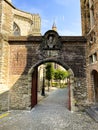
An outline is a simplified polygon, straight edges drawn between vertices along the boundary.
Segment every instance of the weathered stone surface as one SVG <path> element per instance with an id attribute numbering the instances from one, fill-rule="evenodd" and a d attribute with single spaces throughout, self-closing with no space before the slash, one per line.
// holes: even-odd
<path id="1" fill-rule="evenodd" d="M 98 39 L 98 14 L 97 16 L 98 8 L 98 4 L 97 0 L 92 1 L 93 4 L 92 7 L 94 10 L 94 19 L 95 21 L 94 26 L 91 26 L 90 16 L 91 6 L 89 9 L 90 1 L 88 0 L 81 0 L 81 5 L 82 27 L 82 31 L 84 36 L 75 36 L 77 37 L 69 36 L 60 36 L 57 34 L 55 38 L 55 34 L 51 30 L 46 33 L 46 36 L 40 36 L 40 15 L 32 15 L 28 13 L 18 10 L 10 3 L 5 0 L 1 0 L 0 3 L 0 13 L 2 13 L 0 16 L 0 32 L 2 32 L 0 35 L 0 86 L 6 86 L 11 88 L 10 93 L 10 107 L 14 109 L 25 109 L 31 106 L 31 95 L 32 79 L 32 75 L 34 68 L 39 66 L 39 65 L 50 61 L 55 62 L 61 65 L 65 68 L 72 71 L 74 75 L 73 77 L 74 81 L 73 86 L 74 84 L 73 93 L 75 99 L 75 103 L 78 108 L 82 110 L 86 103 L 86 99 L 90 103 L 95 102 L 95 83 L 94 76 L 97 77 L 93 72 L 95 71 L 98 72 L 98 47 L 97 43 Z M 13 35 L 13 27 L 14 21 L 19 27 L 22 35 L 26 36 L 12 37 L 14 36 L 8 37 L 9 35 Z M 48 36 L 52 36 L 56 41 L 52 42 L 53 46 L 48 44 Z M 92 63 L 90 61 L 91 57 L 95 55 L 97 60 Z M 36 26 L 32 26 L 32 21 L 37 23 Z M 45 49 L 44 45 L 48 45 Z M 96 85 L 97 87 L 97 82 Z"/>
<path id="2" fill-rule="evenodd" d="M 0 93 L 0 113 L 3 111 L 8 111 L 9 109 L 9 91 L 4 91 L 6 92 Z"/>
<path id="3" fill-rule="evenodd" d="M 27 47 L 24 45 L 23 47 L 22 45 L 18 46 L 19 50 L 16 49 L 18 48 L 14 46 L 14 50 L 13 48 L 10 48 L 8 41 L 8 35 L 13 36 L 14 29 L 13 26 L 15 22 L 20 29 L 20 34 L 26 36 L 27 38 L 27 42 L 29 38 L 30 40 L 30 36 L 33 35 L 37 36 L 40 35 L 40 16 L 37 14 L 31 14 L 17 9 L 12 5 L 11 0 L 0 0 L 0 94 L 2 91 L 2 95 L 0 98 L 0 102 L 2 105 L 4 101 L 5 106 L 2 106 L 1 104 L 1 110 L 5 110 L 8 105 L 7 106 L 7 102 L 5 103 L 4 97 L 5 95 L 5 99 L 8 100 L 8 98 L 4 92 L 4 96 L 3 97 L 3 92 L 8 91 L 9 87 L 10 88 L 16 84 L 16 82 L 19 78 L 22 73 L 24 73 L 24 68 L 26 71 L 25 72 L 27 75 L 28 69 L 27 71 L 25 67 L 26 63 L 30 65 L 31 59 L 28 58 L 30 62 L 28 63 L 26 62 L 27 56 L 26 51 Z M 23 82 L 23 83 L 16 91 L 19 90 L 21 91 L 20 95 L 19 93 L 19 98 L 16 96 L 15 102 L 17 107 L 17 105 L 16 101 L 20 103 L 22 109 L 22 103 L 20 102 L 23 102 L 23 109 L 25 106 L 29 106 L 28 103 L 30 103 L 30 97 L 28 93 L 28 90 L 30 94 L 30 91 L 28 86 L 28 82 L 27 80 L 23 78 L 22 81 L 20 78 L 20 82 L 24 81 Z M 22 86 L 26 86 L 24 87 L 24 91 L 21 90 L 23 90 Z M 17 96 L 19 91 L 17 93 L 17 94 L 13 93 Z M 11 58 L 9 57 L 13 57 L 12 61 L 11 59 Z M 32 24 L 33 21 L 34 27 Z M 17 59 L 15 62 L 15 58 Z M 13 63 L 10 62 L 12 62 L 13 59 Z M 10 94 L 9 94 L 10 96 L 12 95 Z M 10 102 L 12 98 L 11 97 Z M 17 58 L 20 57 L 19 59 Z M 10 52 L 11 50 L 11 54 Z M 25 42 L 26 40 L 24 41 Z M 28 47 L 29 49 L 29 46 Z M 10 65 L 11 64 L 13 65 Z"/>
<path id="4" fill-rule="evenodd" d="M 58 48 L 52 47 L 54 48 L 45 48 L 43 47 L 46 41 L 41 39 L 45 38 L 43 37 L 36 37 L 36 39 L 32 35 L 31 39 L 28 39 L 28 42 L 25 37 L 11 37 L 9 38 L 10 54 L 10 79 L 9 81 L 11 89 L 10 93 L 11 101 L 10 99 L 11 104 L 10 107 L 14 109 L 25 109 L 31 106 L 31 95 L 32 79 L 33 67 L 36 67 L 43 63 L 51 61 L 55 62 L 61 65 L 66 69 L 70 69 L 72 70 L 74 74 L 74 78 L 76 78 L 77 79 L 75 83 L 74 84 L 74 97 L 77 103 L 77 107 L 82 110 L 85 103 L 87 94 L 86 91 L 86 73 L 85 68 L 86 64 L 85 55 L 86 44 L 85 43 L 86 41 L 84 37 L 70 37 L 65 37 L 67 38 L 62 37 L 59 39 L 62 45 L 62 47 L 58 46 Z M 50 35 L 52 31 L 48 31 L 50 32 L 46 32 Z M 80 86 L 77 86 L 78 81 L 80 84 Z M 50 51 L 51 55 L 47 55 Z M 35 39 L 35 43 L 34 40 L 34 38 Z M 40 45 L 42 44 L 43 46 Z"/>

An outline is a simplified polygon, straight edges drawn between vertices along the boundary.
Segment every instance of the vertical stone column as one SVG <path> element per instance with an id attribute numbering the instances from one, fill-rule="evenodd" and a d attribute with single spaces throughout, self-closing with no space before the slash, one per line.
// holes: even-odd
<path id="1" fill-rule="evenodd" d="M 2 0 L 1 6 L 2 8 L 2 14 L 0 15 L 2 15 L 1 19 L 2 17 L 1 22 L 2 22 L 1 25 L 1 32 L 4 34 L 11 35 L 13 30 L 13 8 L 10 3 L 11 3 L 11 0 L 8 0 L 8 2 L 4 0 Z"/>
<path id="2" fill-rule="evenodd" d="M 81 6 L 81 15 L 82 27 L 82 35 L 85 35 L 86 31 L 86 27 L 85 22 L 86 22 L 86 18 L 85 5 L 83 0 L 80 0 Z"/>
<path id="3" fill-rule="evenodd" d="M 82 77 L 81 78 L 75 77 L 74 86 L 74 92 L 73 93 L 74 97 L 75 101 L 74 99 L 75 106 L 74 107 L 74 111 L 83 110 L 84 110 L 85 106 L 86 108 L 87 94 L 86 82 L 86 78 Z"/>
<path id="4" fill-rule="evenodd" d="M 39 14 L 33 14 L 32 17 L 33 24 L 32 25 L 32 35 L 36 35 L 34 36 L 38 35 L 37 36 L 41 35 L 40 32 L 41 20 Z"/>
<path id="5" fill-rule="evenodd" d="M 7 89 L 8 87 L 8 78 L 9 80 L 8 75 L 8 69 L 9 67 L 8 60 L 9 56 L 8 58 L 9 54 L 9 46 L 7 40 L 7 36 L 6 35 L 0 34 L 0 87 L 3 89 Z"/>
<path id="6" fill-rule="evenodd" d="M 6 35 L 0 34 L 0 111 L 3 112 L 1 111 L 5 111 L 9 110 L 9 93 L 8 89 L 9 91 L 8 84 L 8 79 L 9 81 L 8 74 L 9 76 L 8 72 L 9 64 L 8 65 L 9 51 L 9 46 L 7 40 L 8 39 Z"/>

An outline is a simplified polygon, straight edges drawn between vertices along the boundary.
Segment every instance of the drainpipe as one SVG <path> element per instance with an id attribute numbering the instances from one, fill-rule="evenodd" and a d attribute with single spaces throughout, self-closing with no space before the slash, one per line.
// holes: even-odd
<path id="1" fill-rule="evenodd" d="M 68 78 L 68 82 L 69 94 L 69 99 L 68 104 L 68 108 L 71 112 L 71 98 L 70 85 L 70 77 Z"/>

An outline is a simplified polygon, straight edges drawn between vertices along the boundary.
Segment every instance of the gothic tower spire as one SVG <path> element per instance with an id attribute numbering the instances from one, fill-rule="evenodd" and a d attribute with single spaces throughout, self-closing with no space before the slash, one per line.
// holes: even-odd
<path id="1" fill-rule="evenodd" d="M 52 30 L 57 31 L 57 28 L 54 20 L 52 27 Z"/>

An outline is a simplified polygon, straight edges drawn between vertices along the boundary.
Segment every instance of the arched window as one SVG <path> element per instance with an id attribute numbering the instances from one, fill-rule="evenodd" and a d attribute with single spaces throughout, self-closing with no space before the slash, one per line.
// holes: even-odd
<path id="1" fill-rule="evenodd" d="M 20 33 L 20 29 L 18 25 L 14 22 L 13 27 L 13 35 L 16 36 L 20 36 L 21 34 Z"/>

